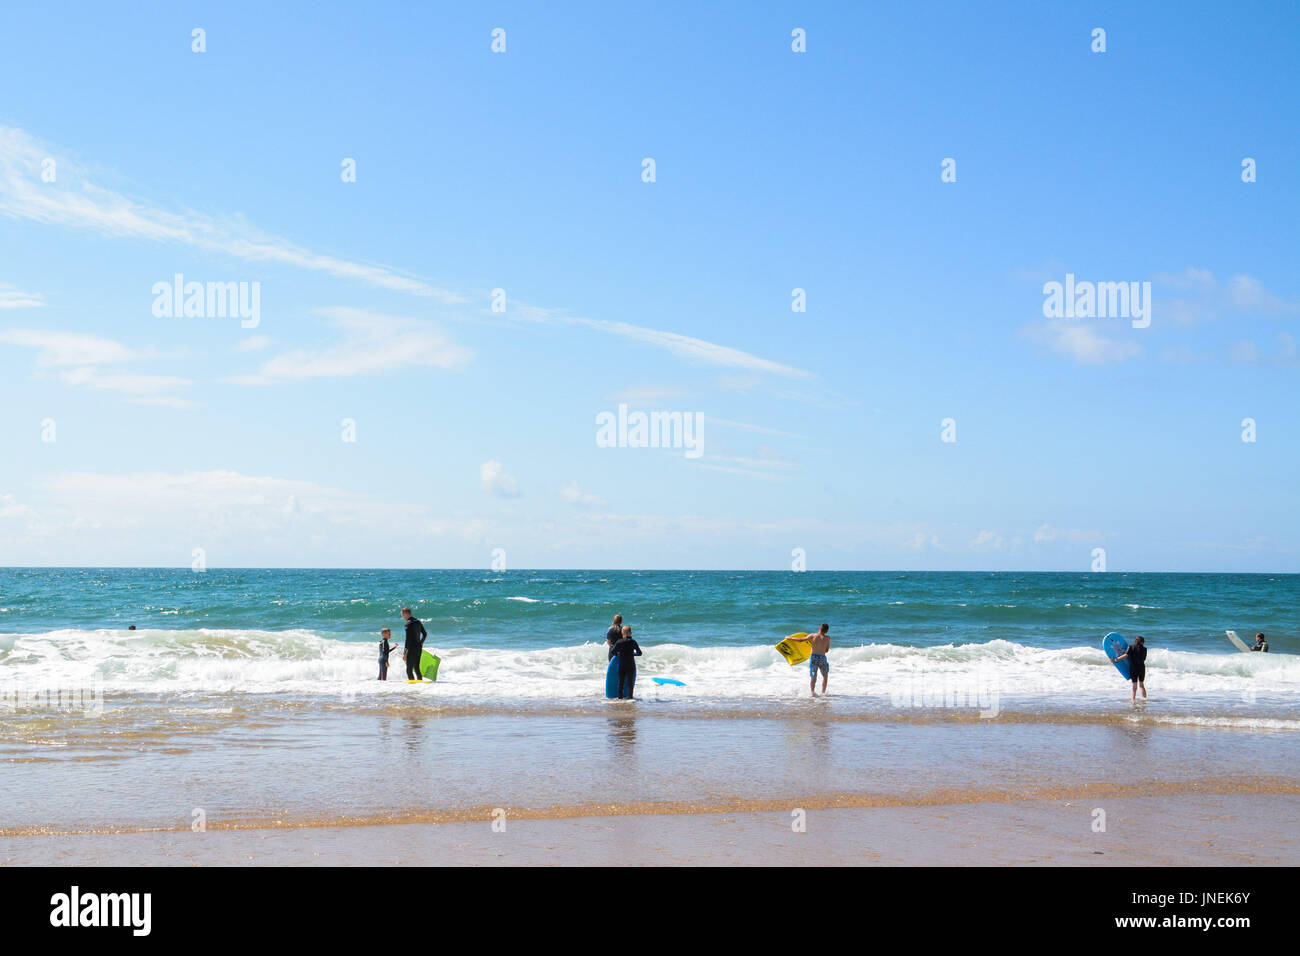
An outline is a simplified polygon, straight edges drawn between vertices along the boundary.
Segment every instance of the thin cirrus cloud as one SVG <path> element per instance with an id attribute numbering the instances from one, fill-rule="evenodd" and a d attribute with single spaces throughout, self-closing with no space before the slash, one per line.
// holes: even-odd
<path id="1" fill-rule="evenodd" d="M 73 506 L 79 515 L 91 515 L 95 523 L 115 527 L 137 527 L 194 522 L 201 526 L 227 526 L 263 532 L 314 518 L 326 524 L 350 523 L 372 526 L 411 521 L 421 517 L 423 511 L 412 506 L 390 503 L 311 481 L 242 474 L 231 469 L 174 473 L 68 473 L 48 479 L 44 487 L 65 510 Z"/>
<path id="2" fill-rule="evenodd" d="M 1283 318 L 1300 315 L 1300 302 L 1286 300 L 1268 289 L 1258 278 L 1244 274 L 1235 274 L 1222 282 L 1209 270 L 1190 266 L 1180 273 L 1157 273 L 1151 278 L 1157 292 L 1153 317 L 1158 320 L 1168 319 L 1176 325 L 1190 325 L 1219 320 L 1227 316 L 1253 316 Z"/>
<path id="3" fill-rule="evenodd" d="M 51 376 L 70 387 L 110 391 L 130 396 L 130 400 L 142 404 L 181 406 L 192 404 L 186 400 L 164 394 L 194 384 L 190 379 L 122 370 L 121 366 L 129 363 L 174 357 L 180 353 L 165 353 L 154 350 L 136 350 L 113 340 L 91 334 L 39 329 L 0 329 L 0 344 L 36 350 L 34 366 L 38 375 Z"/>
<path id="4" fill-rule="evenodd" d="M 682 334 L 614 321 L 571 316 L 556 310 L 516 303 L 511 314 L 529 323 L 576 326 L 589 329 L 667 351 L 688 362 L 734 370 L 741 370 L 795 379 L 812 377 L 807 371 L 765 359 L 744 351 Z"/>
<path id="5" fill-rule="evenodd" d="M 1145 353 L 1143 347 L 1134 341 L 1108 336 L 1097 324 L 1065 319 L 1053 319 L 1043 324 L 1030 326 L 1024 330 L 1025 336 L 1057 353 L 1082 364 L 1093 365 L 1105 365 L 1118 363 L 1139 357 Z"/>
<path id="6" fill-rule="evenodd" d="M 455 304 L 466 304 L 470 299 L 387 267 L 340 259 L 305 249 L 283 238 L 262 233 L 243 221 L 221 219 L 191 211 L 177 212 L 96 185 L 81 167 L 66 158 L 56 160 L 57 178 L 53 184 L 41 181 L 41 166 L 56 151 L 19 128 L 0 125 L 0 215 L 43 224 L 79 228 L 110 238 L 135 238 L 153 242 L 182 244 L 250 261 L 278 263 Z M 617 322 L 565 316 L 553 310 L 517 306 L 512 316 L 528 321 L 579 326 L 665 350 L 687 361 L 794 378 L 809 377 L 807 372 L 739 350 L 677 333 Z"/>
<path id="7" fill-rule="evenodd" d="M 261 386 L 314 379 L 343 377 L 390 372 L 395 369 L 415 366 L 449 369 L 464 365 L 472 359 L 472 351 L 457 344 L 436 326 L 426 321 L 387 315 L 349 307 L 335 307 L 313 310 L 339 332 L 338 341 L 323 348 L 290 350 L 270 358 L 253 373 L 229 377 L 223 380 L 232 385 Z"/>
<path id="8" fill-rule="evenodd" d="M 465 302 L 463 298 L 387 267 L 345 260 L 307 250 L 284 239 L 260 233 L 246 223 L 218 219 L 191 211 L 175 212 L 95 185 L 83 169 L 67 158 L 57 158 L 55 183 L 41 181 L 42 162 L 52 157 L 55 151 L 20 129 L 0 125 L 0 214 L 42 224 L 81 228 L 110 238 L 134 238 L 163 243 L 176 243 L 226 254 L 246 261 L 279 263 L 452 303 Z"/>
<path id="9" fill-rule="evenodd" d="M 0 283 L 0 310 L 41 307 L 46 304 L 42 295 L 23 292 L 6 283 Z"/>

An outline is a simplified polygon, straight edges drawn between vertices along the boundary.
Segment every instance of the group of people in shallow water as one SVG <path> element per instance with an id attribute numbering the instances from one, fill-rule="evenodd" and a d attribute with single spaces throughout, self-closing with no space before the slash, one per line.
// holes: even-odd
<path id="1" fill-rule="evenodd" d="M 606 643 L 608 647 L 608 660 L 613 660 L 616 655 L 619 659 L 619 678 L 617 699 L 633 699 L 633 692 L 636 674 L 635 658 L 643 655 L 642 649 L 632 636 L 632 629 L 630 625 L 624 625 L 622 615 L 617 613 L 606 633 Z"/>
<path id="2" fill-rule="evenodd" d="M 620 657 L 618 699 L 632 699 L 636 673 L 635 658 L 643 656 L 643 651 L 632 635 L 632 626 L 624 624 L 622 614 L 615 614 L 606 634 L 609 661 L 616 656 Z M 810 693 L 817 697 L 816 683 L 819 673 L 822 679 L 821 694 L 826 695 L 830 668 L 827 657 L 830 647 L 829 624 L 822 623 L 817 632 L 800 637 L 790 636 L 787 640 L 806 642 L 812 646 L 809 659 Z M 413 616 L 410 607 L 402 609 L 405 637 L 403 653 L 408 680 L 422 680 L 420 661 L 427 633 L 421 621 Z M 1139 635 L 1123 654 L 1110 659 L 1114 662 L 1128 660 L 1132 689 L 1131 700 L 1135 700 L 1140 688 L 1143 699 L 1147 699 L 1145 684 L 1145 664 L 1147 653 L 1144 637 Z M 389 656 L 396 646 L 391 643 L 391 630 L 386 627 L 381 630 L 379 653 L 379 680 L 387 680 Z M 1257 633 L 1251 651 L 1268 653 L 1269 648 L 1263 632 Z"/>
<path id="3" fill-rule="evenodd" d="M 606 634 L 609 661 L 619 656 L 619 678 L 617 699 L 632 699 L 636 673 L 635 658 L 643 655 L 642 650 L 632 636 L 631 625 L 624 625 L 622 614 L 615 614 Z M 816 698 L 816 680 L 819 672 L 822 678 L 822 694 L 826 695 L 829 672 L 829 663 L 827 657 L 830 647 L 829 625 L 823 622 L 815 634 L 806 634 L 800 637 L 790 636 L 787 640 L 805 642 L 811 644 L 811 654 L 809 658 L 810 692 Z"/>
<path id="4" fill-rule="evenodd" d="M 402 608 L 401 615 L 404 621 L 405 637 L 403 653 L 405 657 L 407 680 L 423 681 L 420 665 L 424 642 L 427 638 L 427 633 L 421 621 L 413 616 L 410 608 Z M 389 656 L 396 646 L 391 643 L 391 630 L 386 627 L 381 630 L 381 639 L 379 649 L 379 680 L 387 681 Z"/>
<path id="5" fill-rule="evenodd" d="M 1114 662 L 1128 659 L 1129 663 L 1129 670 L 1132 689 L 1131 700 L 1135 701 L 1139 688 L 1145 701 L 1148 695 L 1145 688 L 1145 664 L 1147 653 L 1144 637 L 1139 635 L 1123 654 L 1110 658 Z M 1256 634 L 1255 643 L 1249 649 L 1250 651 L 1267 653 L 1269 648 L 1265 635 L 1261 632 Z"/>

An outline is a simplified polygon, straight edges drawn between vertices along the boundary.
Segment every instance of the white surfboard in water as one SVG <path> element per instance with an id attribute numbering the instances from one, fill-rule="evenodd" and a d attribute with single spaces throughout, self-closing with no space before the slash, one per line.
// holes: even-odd
<path id="1" fill-rule="evenodd" d="M 1235 631 L 1227 629 L 1226 634 L 1228 638 L 1235 646 L 1239 651 L 1250 653 L 1250 649 L 1239 637 Z"/>

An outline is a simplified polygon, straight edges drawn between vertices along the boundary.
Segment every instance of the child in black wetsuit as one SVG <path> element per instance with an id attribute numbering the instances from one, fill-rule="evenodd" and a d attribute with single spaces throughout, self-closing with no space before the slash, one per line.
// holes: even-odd
<path id="1" fill-rule="evenodd" d="M 1135 702 L 1138 688 L 1141 688 L 1143 699 L 1148 699 L 1144 684 L 1145 674 L 1145 662 L 1147 651 L 1143 636 L 1136 636 L 1133 643 L 1124 654 L 1113 660 L 1122 660 L 1127 658 L 1129 662 L 1130 677 L 1132 684 L 1132 693 L 1131 700 Z"/>
<path id="2" fill-rule="evenodd" d="M 386 681 L 387 677 L 388 663 L 389 656 L 394 647 L 390 642 L 391 632 L 389 628 L 383 628 L 381 631 L 381 640 L 379 648 L 379 680 Z"/>
<path id="3" fill-rule="evenodd" d="M 632 636 L 632 628 L 628 626 L 623 626 L 621 639 L 613 646 L 613 653 L 619 657 L 619 676 L 618 699 L 633 699 L 633 692 L 636 674 L 635 657 L 642 656 L 642 650 Z"/>

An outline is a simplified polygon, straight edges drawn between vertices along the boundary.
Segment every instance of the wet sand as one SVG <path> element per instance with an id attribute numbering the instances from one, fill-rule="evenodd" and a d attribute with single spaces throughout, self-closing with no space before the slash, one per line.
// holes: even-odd
<path id="1" fill-rule="evenodd" d="M 1111 720 L 971 720 L 966 712 L 932 711 L 892 721 L 827 702 L 771 715 L 720 716 L 638 704 L 577 713 L 442 711 L 229 696 L 183 703 L 167 700 L 111 706 L 97 716 L 27 714 L 0 727 L 5 786 L 0 798 L 0 861 L 7 863 L 512 863 L 964 863 L 1291 863 L 1300 862 L 1290 825 L 1300 809 L 1300 758 L 1293 731 L 1168 725 L 1159 710 L 1118 707 Z M 1091 811 L 1099 806 L 1108 813 L 1107 833 L 1093 834 Z M 807 811 L 807 833 L 790 832 L 792 810 Z M 493 833 L 490 823 L 502 810 L 507 833 Z"/>
<path id="2" fill-rule="evenodd" d="M 1300 812 L 1300 796 L 1268 794 L 1187 794 L 1156 799 L 1140 797 L 807 810 L 805 832 L 793 832 L 791 811 L 655 814 L 506 820 L 503 833 L 490 821 L 265 829 L 10 837 L 0 840 L 0 863 L 8 865 L 601 865 L 1058 865 L 1081 866 L 1295 865 L 1300 862 L 1300 836 L 1291 824 Z M 1106 810 L 1105 832 L 1094 832 L 1094 810 Z"/>

